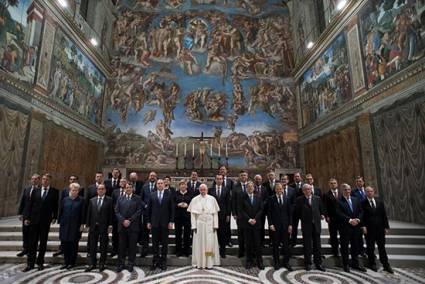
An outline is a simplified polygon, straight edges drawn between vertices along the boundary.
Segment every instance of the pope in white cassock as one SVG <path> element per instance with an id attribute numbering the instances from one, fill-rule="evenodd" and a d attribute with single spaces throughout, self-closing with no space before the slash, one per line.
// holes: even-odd
<path id="1" fill-rule="evenodd" d="M 211 268 L 215 265 L 220 265 L 219 245 L 216 232 L 218 228 L 218 212 L 220 209 L 216 199 L 212 196 L 207 194 L 208 189 L 206 184 L 201 184 L 199 188 L 199 195 L 192 199 L 187 210 L 191 213 L 191 227 L 193 231 L 192 262 L 192 266 L 199 268 Z"/>

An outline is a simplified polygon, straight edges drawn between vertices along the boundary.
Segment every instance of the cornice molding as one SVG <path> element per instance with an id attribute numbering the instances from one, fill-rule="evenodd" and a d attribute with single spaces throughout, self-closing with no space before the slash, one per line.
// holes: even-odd
<path id="1" fill-rule="evenodd" d="M 304 54 L 303 59 L 299 61 L 299 62 L 292 72 L 293 76 L 297 82 L 303 74 L 326 49 L 329 45 L 346 27 L 346 26 L 350 21 L 352 17 L 357 14 L 360 10 L 368 1 L 366 0 L 351 0 L 348 4 L 338 15 L 334 17 L 332 21 L 321 34 L 310 50 Z"/>
<path id="2" fill-rule="evenodd" d="M 104 129 L 89 122 L 83 117 L 73 113 L 65 107 L 54 101 L 50 98 L 31 89 L 20 81 L 1 71 L 0 72 L 0 95 L 4 97 L 8 100 L 16 103 L 27 109 L 33 109 L 40 113 L 43 113 L 47 119 L 53 121 L 57 124 L 74 131 L 89 139 L 97 142 L 104 143 Z"/>
<path id="3" fill-rule="evenodd" d="M 361 113 L 370 112 L 375 112 L 381 108 L 391 104 L 396 100 L 410 95 L 416 92 L 425 90 L 425 58 L 422 58 L 420 61 L 393 75 L 358 97 L 347 103 L 339 107 L 338 109 L 327 116 L 318 120 L 314 123 L 306 127 L 299 130 L 300 143 L 304 144 L 319 137 L 338 129 L 352 121 L 356 120 Z"/>
<path id="4" fill-rule="evenodd" d="M 74 42 L 93 62 L 101 71 L 105 76 L 109 80 L 112 76 L 113 70 L 106 56 L 102 55 L 100 51 L 94 47 L 92 45 L 86 35 L 81 30 L 77 25 L 77 23 L 67 14 L 63 10 L 55 1 L 51 0 L 38 0 L 48 12 L 49 16 L 54 17 L 60 26 L 64 31 Z"/>

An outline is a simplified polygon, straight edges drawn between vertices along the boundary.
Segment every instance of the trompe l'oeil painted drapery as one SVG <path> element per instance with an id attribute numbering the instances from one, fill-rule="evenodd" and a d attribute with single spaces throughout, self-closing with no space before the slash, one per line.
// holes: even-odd
<path id="1" fill-rule="evenodd" d="M 21 190 L 18 187 L 21 179 L 22 167 L 22 159 L 27 125 L 29 121 L 28 116 L 20 112 L 10 109 L 3 105 L 0 108 L 0 160 L 2 164 L 2 169 L 0 172 L 0 178 L 2 185 L 0 192 L 0 198 L 2 201 L 0 204 L 0 216 L 16 214 L 16 203 L 20 195 Z"/>
<path id="2" fill-rule="evenodd" d="M 425 113 L 425 94 L 420 94 L 417 98 L 378 113 L 374 118 L 374 126 L 376 142 L 378 169 L 380 177 L 380 188 L 386 204 L 389 218 L 408 222 L 425 223 Z"/>

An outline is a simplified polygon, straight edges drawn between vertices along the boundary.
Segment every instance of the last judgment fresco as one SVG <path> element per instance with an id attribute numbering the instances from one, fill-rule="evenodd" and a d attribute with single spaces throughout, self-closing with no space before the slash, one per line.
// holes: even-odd
<path id="1" fill-rule="evenodd" d="M 296 104 L 290 72 L 294 66 L 289 13 L 285 1 L 255 1 L 249 0 L 227 1 L 200 0 L 184 1 L 178 0 L 140 1 L 121 1 L 118 6 L 120 13 L 115 25 L 113 40 L 115 53 L 112 62 L 115 71 L 113 82 L 108 95 L 106 163 L 110 165 L 123 165 L 147 168 L 215 167 L 226 160 L 231 168 L 295 168 L 297 164 L 297 133 Z"/>

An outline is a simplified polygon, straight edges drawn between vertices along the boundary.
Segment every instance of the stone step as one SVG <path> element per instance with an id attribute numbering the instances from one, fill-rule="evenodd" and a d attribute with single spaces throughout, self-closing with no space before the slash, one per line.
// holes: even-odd
<path id="1" fill-rule="evenodd" d="M 395 227 L 390 230 L 391 235 L 425 235 L 425 228 L 419 227 Z M 1 224 L 0 227 L 0 232 L 21 232 L 22 230 L 22 226 L 18 225 L 9 225 Z M 51 226 L 50 231 L 51 232 L 59 232 L 59 226 L 56 224 Z M 328 234 L 329 232 L 327 226 L 322 226 L 321 234 Z M 232 228 L 231 233 L 232 231 L 232 235 L 237 235 L 237 230 Z M 298 234 L 302 234 L 300 226 L 298 229 Z M 172 229 L 170 233 L 174 234 L 174 229 Z M 268 232 L 267 228 L 266 230 L 266 234 Z"/>
<path id="2" fill-rule="evenodd" d="M 403 255 L 391 254 L 388 255 L 391 265 L 395 267 L 424 267 L 425 261 L 425 255 Z M 17 257 L 16 255 L 19 251 L 6 251 L 1 253 L 0 258 L 0 263 L 26 263 L 26 257 Z M 177 257 L 174 255 L 169 255 L 167 258 L 167 264 L 170 266 L 184 266 L 191 265 L 191 257 Z M 221 258 L 221 266 L 245 266 L 245 258 L 239 258 L 235 256 L 227 256 L 225 259 Z M 332 256 L 326 255 L 323 264 L 327 267 L 341 267 L 341 260 Z M 46 252 L 45 261 L 46 265 L 63 264 L 63 257 L 53 257 L 51 252 Z M 152 263 L 152 254 L 144 258 L 136 257 L 136 266 L 150 266 Z M 296 256 L 291 258 L 291 265 L 298 269 L 303 269 L 303 257 Z M 79 253 L 77 260 L 77 264 L 83 266 L 88 264 L 85 253 Z M 116 255 L 113 259 L 107 258 L 107 264 L 110 269 L 115 269 L 117 258 Z M 264 256 L 263 259 L 265 266 L 271 266 L 273 261 L 271 256 Z M 359 258 L 366 266 L 367 260 L 363 258 Z M 380 265 L 378 260 L 378 266 Z"/>
<path id="3" fill-rule="evenodd" d="M 414 255 L 425 255 L 425 245 L 412 245 L 390 244 L 386 244 L 387 254 Z M 0 252 L 13 251 L 19 251 L 22 247 L 22 242 L 16 241 L 0 241 Z M 60 244 L 60 241 L 49 241 L 47 245 L 47 251 L 53 252 L 57 251 Z M 238 247 L 236 244 L 235 246 L 226 248 L 226 252 L 228 255 L 232 255 L 236 256 L 238 253 Z M 322 254 L 332 254 L 331 246 L 328 244 L 322 244 Z M 292 255 L 303 255 L 303 250 L 302 246 L 297 246 L 292 249 Z M 79 242 L 79 252 L 87 252 L 87 242 Z M 264 255 L 272 255 L 272 248 L 268 246 L 265 246 L 262 251 Z M 174 244 L 169 244 L 169 254 L 175 254 L 176 249 Z M 138 249 L 140 253 L 140 248 L 138 248 Z"/>
<path id="4" fill-rule="evenodd" d="M 425 235 L 386 235 L 386 244 L 398 244 L 425 245 Z M 22 232 L 0 232 L 0 241 L 22 241 Z M 49 241 L 59 241 L 59 232 L 49 232 Z M 321 234 L 321 241 L 323 245 L 329 243 L 329 235 L 325 234 Z M 88 233 L 84 232 L 82 236 L 81 242 L 86 242 Z M 169 240 L 170 244 L 175 242 L 175 236 L 170 233 Z M 236 235 L 232 235 L 232 243 L 236 244 L 238 243 Z M 301 241 L 302 236 L 299 233 L 298 237 L 298 241 Z M 267 239 L 270 237 L 267 234 L 265 237 Z"/>

